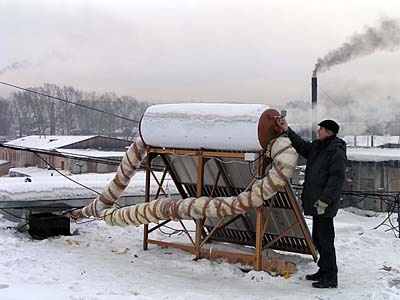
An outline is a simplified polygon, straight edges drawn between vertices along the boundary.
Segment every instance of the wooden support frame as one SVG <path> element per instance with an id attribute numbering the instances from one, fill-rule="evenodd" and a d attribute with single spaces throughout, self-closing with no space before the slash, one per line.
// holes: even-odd
<path id="1" fill-rule="evenodd" d="M 195 219 L 195 232 L 193 237 L 181 221 L 180 223 L 189 240 L 189 244 L 167 242 L 149 238 L 149 234 L 155 230 L 167 224 L 169 220 L 161 222 L 150 229 L 149 225 L 145 225 L 143 246 L 144 250 L 148 250 L 148 244 L 152 244 L 181 249 L 193 253 L 196 260 L 202 258 L 214 259 L 218 257 L 225 257 L 231 262 L 240 262 L 252 265 L 255 271 L 264 270 L 282 275 L 294 272 L 294 264 L 263 256 L 263 252 L 283 237 L 295 227 L 299 227 L 304 234 L 308 245 L 313 245 L 306 223 L 298 221 L 290 225 L 273 240 L 266 243 L 264 237 L 274 204 L 274 197 L 268 202 L 268 208 L 266 214 L 263 207 L 255 208 L 255 228 L 250 228 L 248 223 L 242 222 L 249 232 L 253 229 L 255 233 L 251 240 L 254 245 L 254 254 L 249 254 L 211 249 L 207 243 L 213 241 L 214 234 L 242 216 L 238 216 L 228 220 L 220 218 L 209 233 L 204 231 L 205 219 Z M 205 196 L 204 181 L 205 164 L 209 161 L 215 161 L 217 168 L 215 178 L 211 179 L 212 183 L 210 191 L 210 196 L 215 194 L 219 182 L 223 182 L 226 190 L 230 196 L 235 195 L 235 189 L 223 166 L 222 159 L 244 160 L 245 152 L 195 150 L 171 149 L 148 147 L 148 154 L 146 168 L 146 202 L 151 201 L 150 194 L 151 162 L 156 156 L 160 156 L 167 167 L 161 180 L 157 182 L 159 186 L 157 195 L 165 190 L 161 187 L 167 171 L 170 175 L 180 193 L 182 198 L 193 197 Z M 186 190 L 171 162 L 174 158 L 180 156 L 191 156 L 196 163 L 196 167 L 195 194 Z M 293 208 L 297 219 L 301 221 L 302 217 L 290 186 L 286 184 L 284 188 L 286 192 L 290 192 L 289 200 Z M 258 165 L 258 177 L 263 177 L 268 160 L 260 150 Z M 256 179 L 252 179 L 243 186 L 243 190 L 249 190 Z M 311 254 L 315 261 L 317 256 L 316 250 L 311 246 Z"/>

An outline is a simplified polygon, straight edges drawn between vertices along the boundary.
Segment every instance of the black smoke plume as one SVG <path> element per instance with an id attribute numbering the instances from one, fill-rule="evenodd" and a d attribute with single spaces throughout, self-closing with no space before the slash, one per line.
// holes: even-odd
<path id="1" fill-rule="evenodd" d="M 20 61 L 20 62 L 17 61 L 1 69 L 0 70 L 0 75 L 1 75 L 9 71 L 18 69 L 23 68 L 29 65 L 28 62 L 24 61 Z"/>
<path id="2" fill-rule="evenodd" d="M 400 44 L 400 19 L 383 19 L 377 27 L 366 27 L 365 33 L 357 33 L 350 37 L 348 42 L 345 43 L 340 47 L 331 51 L 323 58 L 318 58 L 317 62 L 313 71 L 313 77 L 317 76 L 317 73 L 329 70 L 332 66 L 345 63 L 356 58 L 368 55 L 380 50 L 393 51 L 397 49 Z"/>

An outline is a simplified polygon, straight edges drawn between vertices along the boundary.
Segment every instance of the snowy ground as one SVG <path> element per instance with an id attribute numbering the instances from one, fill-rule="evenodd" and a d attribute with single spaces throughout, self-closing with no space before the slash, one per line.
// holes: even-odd
<path id="1" fill-rule="evenodd" d="M 311 287 L 311 282 L 304 280 L 304 275 L 316 271 L 316 266 L 310 257 L 288 254 L 284 257 L 297 263 L 296 273 L 291 278 L 273 277 L 267 273 L 251 271 L 247 273 L 242 272 L 238 265 L 206 260 L 194 261 L 191 254 L 175 249 L 163 248 L 151 245 L 147 251 L 142 250 L 143 227 L 110 227 L 101 221 L 96 221 L 83 224 L 71 223 L 71 231 L 75 231 L 76 235 L 56 237 L 40 241 L 31 239 L 27 233 L 16 232 L 14 224 L 0 216 L 0 300 L 19 300 L 23 299 L 38 300 L 124 300 L 171 299 L 178 300 L 189 299 L 193 300 L 214 299 L 353 299 L 400 299 L 400 239 L 395 237 L 392 231 L 385 231 L 386 227 L 373 228 L 384 220 L 386 214 L 378 214 L 368 217 L 341 210 L 335 221 L 336 229 L 336 244 L 339 269 L 339 289 L 320 290 Z M 169 237 L 157 231 L 157 239 L 187 239 L 182 236 Z"/>

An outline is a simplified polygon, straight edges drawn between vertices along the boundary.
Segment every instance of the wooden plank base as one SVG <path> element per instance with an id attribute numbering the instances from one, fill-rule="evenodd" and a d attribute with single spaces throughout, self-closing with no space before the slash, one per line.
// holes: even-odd
<path id="1" fill-rule="evenodd" d="M 264 271 L 268 273 L 273 276 L 283 276 L 286 278 L 290 277 L 295 271 L 295 263 L 278 258 L 266 256 L 262 256 L 261 269 L 257 270 L 255 268 L 255 256 L 250 254 L 245 254 L 234 252 L 223 251 L 214 249 L 211 247 L 205 246 L 200 249 L 200 258 L 204 258 L 208 259 L 212 261 L 217 259 L 222 258 L 226 259 L 228 263 L 239 263 L 246 267 L 249 266 L 253 268 L 257 271 Z M 148 239 L 147 242 L 151 244 L 155 244 L 159 246 L 166 247 L 177 248 L 195 254 L 195 247 L 190 245 L 186 245 L 177 243 L 172 243 Z"/>

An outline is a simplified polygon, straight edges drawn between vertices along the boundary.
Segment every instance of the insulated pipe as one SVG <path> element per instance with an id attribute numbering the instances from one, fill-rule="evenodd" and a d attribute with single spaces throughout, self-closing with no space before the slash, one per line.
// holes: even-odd
<path id="1" fill-rule="evenodd" d="M 90 216 L 99 217 L 101 212 L 105 209 L 112 207 L 114 203 L 120 196 L 136 172 L 145 156 L 147 155 L 144 143 L 141 138 L 137 138 L 135 142 L 130 146 L 124 155 L 115 175 L 113 179 L 96 199 L 95 199 L 88 205 L 80 209 L 75 210 L 71 212 L 71 217 L 74 218 L 88 217 Z"/>
<path id="2" fill-rule="evenodd" d="M 256 182 L 253 186 L 252 199 L 247 199 L 248 204 L 244 203 L 247 194 L 233 199 L 226 205 L 230 207 L 240 207 L 231 214 L 242 213 L 252 207 L 258 207 L 286 183 L 286 179 L 292 177 L 297 160 L 297 153 L 292 149 L 289 139 L 281 137 L 271 142 L 270 141 L 279 134 L 279 128 L 276 124 L 276 119 L 279 115 L 278 111 L 255 105 L 250 105 L 250 110 L 258 112 L 259 116 L 255 117 L 250 115 L 248 105 L 233 105 L 234 114 L 230 111 L 231 120 L 226 118 L 225 123 L 232 125 L 231 131 L 223 131 L 229 138 L 237 133 L 239 124 L 251 123 L 245 130 L 257 128 L 257 134 L 253 133 L 252 138 L 253 146 L 247 146 L 242 142 L 249 140 L 246 134 L 239 140 L 231 141 L 231 138 L 225 139 L 220 144 L 216 144 L 215 136 L 222 135 L 217 130 L 227 130 L 226 126 L 215 118 L 215 112 L 220 117 L 227 116 L 225 110 L 232 106 L 220 105 L 213 105 L 214 115 L 210 120 L 209 104 L 196 104 L 197 108 L 202 108 L 199 114 L 197 110 L 197 122 L 206 119 L 207 130 L 213 134 L 206 135 L 200 144 L 208 148 L 222 149 L 231 143 L 241 144 L 244 149 L 250 149 L 254 147 L 266 149 L 269 145 L 269 151 L 274 159 L 273 166 L 268 175 L 261 181 Z M 121 210 L 117 210 L 111 207 L 120 196 L 146 155 L 145 142 L 138 137 L 125 154 L 114 178 L 98 197 L 90 204 L 81 209 L 71 212 L 71 217 L 76 218 L 93 216 L 98 217 L 108 217 L 108 223 L 112 224 L 112 218 L 127 214 L 128 208 Z M 172 111 L 177 111 L 181 105 L 170 107 L 166 113 L 159 109 L 160 104 L 156 110 L 156 115 L 150 118 L 143 116 L 141 123 L 141 136 L 150 137 L 150 142 L 155 143 L 154 136 L 173 136 L 171 132 L 165 131 L 162 125 L 167 119 L 165 115 L 170 116 Z M 173 218 L 174 214 L 164 212 L 171 210 L 167 206 L 174 207 L 175 200 L 168 204 L 163 200 L 162 213 L 157 213 L 157 218 Z M 193 114 L 180 112 L 181 122 L 174 122 L 177 128 L 192 124 L 188 121 L 193 120 Z M 206 212 L 209 208 L 204 205 L 204 200 L 199 200 L 193 206 L 194 198 L 184 202 L 191 207 L 200 207 L 202 212 Z M 175 147 L 187 145 L 188 141 L 181 143 L 179 139 L 172 142 Z M 157 123 L 160 128 L 154 132 L 148 130 Z M 140 204 L 135 209 L 135 215 L 139 215 Z M 156 211 L 156 201 L 152 205 L 152 212 Z M 217 200 L 220 208 L 225 200 Z M 277 146 L 285 144 L 280 150 L 275 150 Z M 207 200 L 207 204 L 213 204 L 213 200 Z M 143 208 L 144 216 L 149 215 L 144 212 L 149 208 Z M 281 157 L 286 157 L 290 162 L 288 163 Z M 268 191 L 268 195 L 263 195 L 262 191 Z M 195 139 L 200 134 L 196 131 Z M 256 135 L 257 143 L 253 143 Z M 192 211 L 192 217 L 197 216 Z M 182 218 L 186 216 L 181 213 Z M 135 220 L 131 223 L 137 224 Z M 143 126 L 144 122 L 148 125 Z M 144 220 L 140 223 L 149 221 Z"/>
<path id="3" fill-rule="evenodd" d="M 264 201 L 272 197 L 286 184 L 287 180 L 293 176 L 295 167 L 297 163 L 298 154 L 292 146 L 289 139 L 285 137 L 279 137 L 269 143 L 268 152 L 273 161 L 272 166 L 267 175 L 263 179 L 258 180 L 254 183 L 250 192 L 242 192 L 237 196 L 212 198 L 206 197 L 179 199 L 167 198 L 151 200 L 152 201 L 122 208 L 111 208 L 103 210 L 100 215 L 104 219 L 107 224 L 112 225 L 122 226 L 146 224 L 160 220 L 199 219 L 206 217 L 223 217 L 246 213 L 252 208 L 261 207 L 264 203 Z"/>

